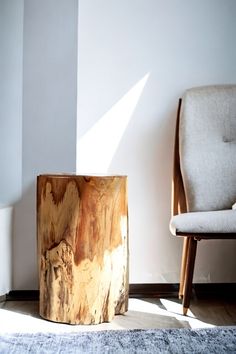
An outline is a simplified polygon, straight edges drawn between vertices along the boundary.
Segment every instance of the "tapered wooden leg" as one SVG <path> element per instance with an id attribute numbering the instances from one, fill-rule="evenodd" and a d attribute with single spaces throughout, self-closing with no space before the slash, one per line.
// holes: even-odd
<path id="1" fill-rule="evenodd" d="M 181 265 L 180 281 L 179 290 L 179 298 L 181 299 L 183 298 L 184 290 L 184 286 L 186 271 L 187 255 L 188 253 L 189 237 L 184 237 L 183 244 L 182 258 Z"/>
<path id="2" fill-rule="evenodd" d="M 186 271 L 184 284 L 183 305 L 183 314 L 186 315 L 190 304 L 190 300 L 192 291 L 192 284 L 194 269 L 196 254 L 197 246 L 197 242 L 194 238 L 190 237 L 189 238 L 188 252 L 186 266 Z"/>

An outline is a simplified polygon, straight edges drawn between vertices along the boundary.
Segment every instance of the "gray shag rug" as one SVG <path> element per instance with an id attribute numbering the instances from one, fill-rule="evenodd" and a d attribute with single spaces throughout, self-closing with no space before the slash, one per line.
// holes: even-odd
<path id="1" fill-rule="evenodd" d="M 160 329 L 138 330 L 113 330 L 93 332 L 78 332 L 58 334 L 48 333 L 36 333 L 32 334 L 26 333 L 9 334 L 0 335 L 0 353 L 15 354 L 33 353 L 36 354 L 46 354 L 94 353 L 175 353 L 215 353 L 219 354 L 226 353 L 236 353 L 236 326 L 234 327 L 219 327 L 207 329 Z"/>

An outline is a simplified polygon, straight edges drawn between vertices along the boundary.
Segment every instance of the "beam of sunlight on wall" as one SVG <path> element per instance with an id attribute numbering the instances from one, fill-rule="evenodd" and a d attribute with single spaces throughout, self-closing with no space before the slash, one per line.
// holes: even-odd
<path id="1" fill-rule="evenodd" d="M 93 127 L 80 138 L 77 142 L 77 173 L 107 173 L 110 164 L 131 118 L 149 77 L 149 72 L 144 77 L 133 86 L 116 104 L 95 123 Z"/>

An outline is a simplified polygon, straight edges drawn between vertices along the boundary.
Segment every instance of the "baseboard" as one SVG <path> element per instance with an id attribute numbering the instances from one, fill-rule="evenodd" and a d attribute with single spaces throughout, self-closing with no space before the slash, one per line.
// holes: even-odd
<path id="1" fill-rule="evenodd" d="M 130 284 L 130 292 L 129 290 L 130 297 L 136 298 L 147 297 L 153 298 L 157 298 L 164 297 L 162 298 L 174 297 L 178 297 L 179 285 L 178 283 L 172 283 L 162 284 L 164 283 L 158 284 Z M 236 283 L 194 283 L 193 286 L 193 295 L 199 299 L 207 298 L 224 299 L 236 299 Z"/>
<path id="2" fill-rule="evenodd" d="M 129 289 L 129 296 L 132 298 L 159 298 L 178 297 L 179 284 L 175 283 L 153 283 L 151 284 L 130 284 Z M 236 283 L 198 283 L 193 285 L 194 293 L 197 298 L 225 298 L 227 299 L 236 298 Z M 39 290 L 11 290 L 6 296 L 6 301 L 35 301 L 39 300 Z"/>
<path id="3" fill-rule="evenodd" d="M 35 301 L 39 300 L 39 290 L 13 290 L 6 294 L 6 300 L 9 301 Z"/>
<path id="4" fill-rule="evenodd" d="M 171 297 L 176 297 L 178 296 L 179 284 L 171 283 L 149 283 L 147 284 L 130 284 L 129 291 L 129 296 L 132 298 L 145 298 L 149 297 L 150 298 Z"/>

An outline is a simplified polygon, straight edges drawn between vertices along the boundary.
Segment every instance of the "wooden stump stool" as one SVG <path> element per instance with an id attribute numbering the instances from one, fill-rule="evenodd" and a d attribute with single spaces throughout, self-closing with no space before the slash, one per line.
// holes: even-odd
<path id="1" fill-rule="evenodd" d="M 95 324 L 111 321 L 115 314 L 122 314 L 128 309 L 128 218 L 127 195 L 127 176 L 90 176 L 68 175 L 40 175 L 37 179 L 37 234 L 39 267 L 40 313 L 42 317 L 52 321 L 75 324 Z"/>

